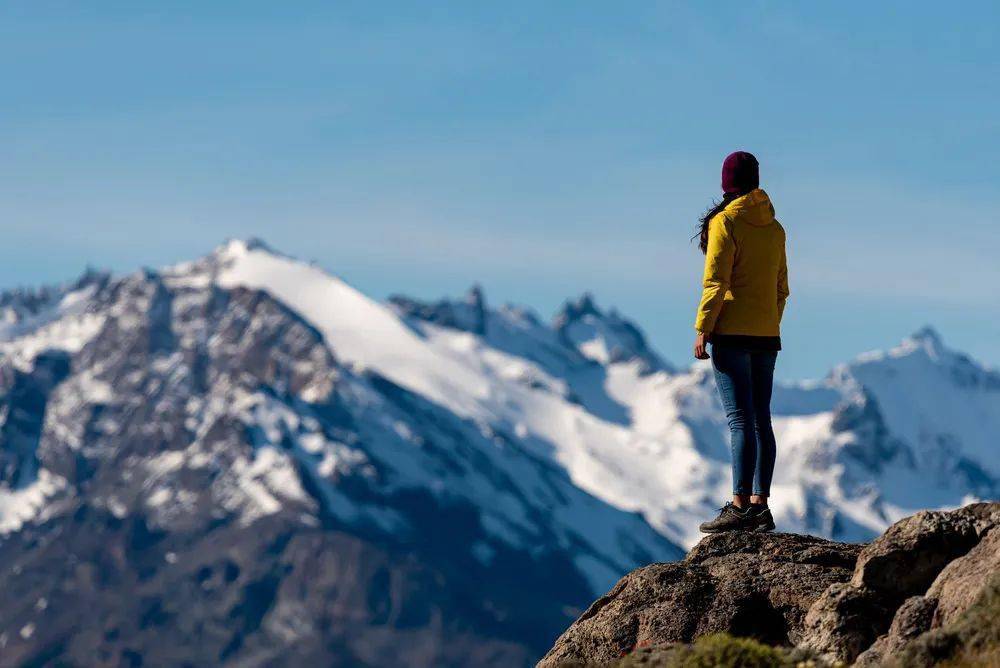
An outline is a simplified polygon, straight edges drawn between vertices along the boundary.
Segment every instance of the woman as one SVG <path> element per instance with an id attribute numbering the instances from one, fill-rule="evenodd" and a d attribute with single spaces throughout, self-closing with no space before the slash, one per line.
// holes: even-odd
<path id="1" fill-rule="evenodd" d="M 701 218 L 700 247 L 706 258 L 703 280 L 703 292 L 696 320 L 695 358 L 709 359 L 705 344 L 711 342 L 713 367 L 720 396 L 726 411 L 731 433 L 733 500 L 722 508 L 718 518 L 701 524 L 701 531 L 710 533 L 734 530 L 773 530 L 774 520 L 767 505 L 776 452 L 770 412 L 773 373 L 777 355 L 781 347 L 779 326 L 788 293 L 784 230 L 776 219 L 768 195 L 759 187 L 759 164 L 752 154 L 740 151 L 726 157 L 722 170 L 723 200 Z"/>

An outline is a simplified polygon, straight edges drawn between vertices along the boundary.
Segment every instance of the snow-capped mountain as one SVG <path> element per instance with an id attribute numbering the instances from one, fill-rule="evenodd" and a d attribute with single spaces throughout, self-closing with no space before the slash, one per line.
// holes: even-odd
<path id="1" fill-rule="evenodd" d="M 100 656 L 104 662 L 301 664 L 518 665 L 537 657 L 584 604 L 637 564 L 676 558 L 697 539 L 697 526 L 729 493 L 728 433 L 708 365 L 676 370 L 651 349 L 637 326 L 617 313 L 605 313 L 588 296 L 568 302 L 550 325 L 520 306 L 491 307 L 478 286 L 461 300 L 424 303 L 401 296 L 380 304 L 316 267 L 279 254 L 258 241 L 231 241 L 200 260 L 118 278 L 92 271 L 68 286 L 0 294 L 0 653 L 15 663 Z M 1000 430 L 1000 375 L 948 349 L 927 329 L 887 352 L 865 354 L 818 382 L 776 388 L 774 403 L 779 450 L 773 502 L 779 528 L 854 540 L 872 537 L 894 520 L 919 508 L 955 506 L 971 498 L 997 498 L 1000 474 L 993 435 Z"/>

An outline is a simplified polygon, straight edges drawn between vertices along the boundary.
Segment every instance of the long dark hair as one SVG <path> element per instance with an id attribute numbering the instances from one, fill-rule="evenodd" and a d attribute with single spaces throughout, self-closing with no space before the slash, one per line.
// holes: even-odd
<path id="1" fill-rule="evenodd" d="M 713 203 L 699 220 L 698 232 L 691 238 L 699 238 L 699 248 L 703 254 L 707 254 L 709 228 L 709 224 L 713 217 L 723 210 L 732 201 L 746 194 L 751 191 L 744 192 L 725 193 L 720 201 Z"/>

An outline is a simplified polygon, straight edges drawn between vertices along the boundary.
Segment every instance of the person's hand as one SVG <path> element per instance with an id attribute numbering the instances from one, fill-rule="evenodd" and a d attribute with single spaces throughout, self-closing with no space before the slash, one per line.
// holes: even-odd
<path id="1" fill-rule="evenodd" d="M 695 339 L 694 348 L 694 356 L 696 359 L 703 360 L 709 359 L 709 355 L 706 346 L 709 339 L 708 335 L 702 332 L 698 332 Z"/>

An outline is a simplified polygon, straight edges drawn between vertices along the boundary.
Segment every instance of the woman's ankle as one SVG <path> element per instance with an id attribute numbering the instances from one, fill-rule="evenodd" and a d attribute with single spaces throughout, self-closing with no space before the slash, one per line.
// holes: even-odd
<path id="1" fill-rule="evenodd" d="M 767 500 L 769 498 L 765 495 L 761 495 L 755 494 L 750 496 L 750 504 L 757 505 L 767 507 L 768 503 Z"/>

